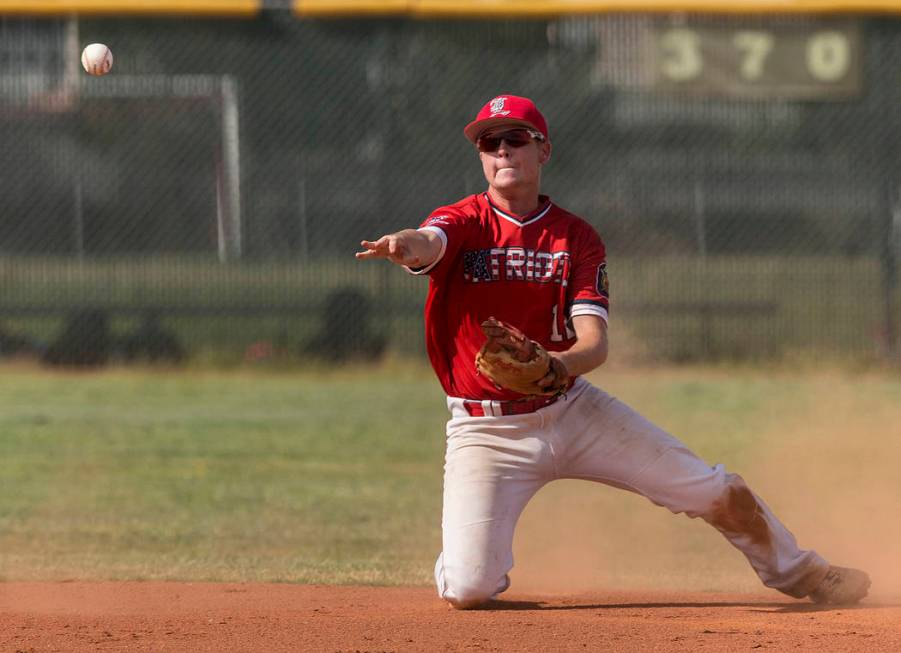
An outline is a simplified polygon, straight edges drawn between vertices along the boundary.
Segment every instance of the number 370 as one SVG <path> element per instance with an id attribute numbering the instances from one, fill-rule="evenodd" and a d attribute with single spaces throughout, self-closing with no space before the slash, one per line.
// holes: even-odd
<path id="1" fill-rule="evenodd" d="M 852 55 L 852 47 L 847 35 L 838 31 L 819 31 L 810 35 L 804 44 L 804 61 L 807 72 L 817 81 L 829 83 L 841 80 L 850 70 Z M 678 82 L 689 81 L 698 77 L 703 73 L 702 38 L 700 32 L 685 28 L 676 28 L 665 32 L 659 36 L 660 68 L 663 75 L 672 81 Z M 759 30 L 743 30 L 732 34 L 731 43 L 739 57 L 738 72 L 745 81 L 755 81 L 763 76 L 767 60 L 777 41 L 772 33 Z"/>

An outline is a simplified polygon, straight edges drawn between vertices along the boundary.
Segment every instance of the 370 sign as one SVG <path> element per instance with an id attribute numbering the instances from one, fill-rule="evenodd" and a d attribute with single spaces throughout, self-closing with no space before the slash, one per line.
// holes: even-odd
<path id="1" fill-rule="evenodd" d="M 814 98 L 847 97 L 860 93 L 861 75 L 861 39 L 859 26 L 855 22 L 774 25 L 770 27 L 660 26 L 655 33 L 654 80 L 658 89 L 703 94 L 755 97 Z"/>

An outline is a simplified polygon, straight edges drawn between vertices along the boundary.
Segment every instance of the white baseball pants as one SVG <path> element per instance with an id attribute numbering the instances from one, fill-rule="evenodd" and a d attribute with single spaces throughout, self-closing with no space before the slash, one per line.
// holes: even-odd
<path id="1" fill-rule="evenodd" d="M 676 439 L 615 398 L 580 378 L 566 396 L 549 406 L 525 415 L 473 417 L 466 412 L 461 399 L 447 398 L 452 418 L 448 421 L 443 504 L 443 550 L 436 563 L 435 574 L 439 595 L 458 608 L 475 607 L 508 588 L 508 573 L 513 565 L 512 546 L 515 524 L 527 503 L 543 485 L 554 479 L 586 479 L 636 492 L 670 511 L 704 519 L 718 529 L 747 559 L 765 585 L 797 598 L 807 596 L 825 576 L 829 564 L 813 551 L 800 550 L 794 537 L 738 475 L 727 473 L 722 465 L 709 466 Z"/>

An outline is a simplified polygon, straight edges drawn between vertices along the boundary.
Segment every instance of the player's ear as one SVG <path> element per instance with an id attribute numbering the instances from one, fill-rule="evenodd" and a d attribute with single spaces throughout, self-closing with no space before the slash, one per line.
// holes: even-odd
<path id="1" fill-rule="evenodd" d="M 551 155 L 552 148 L 550 142 L 542 142 L 538 144 L 540 148 L 539 155 L 539 163 L 543 165 L 550 159 Z"/>

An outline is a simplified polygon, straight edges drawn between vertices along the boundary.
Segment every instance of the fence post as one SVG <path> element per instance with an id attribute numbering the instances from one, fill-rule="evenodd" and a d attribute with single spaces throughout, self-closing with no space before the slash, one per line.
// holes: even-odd
<path id="1" fill-rule="evenodd" d="M 877 67 L 879 72 L 875 80 L 877 97 L 881 102 L 879 109 L 882 124 L 872 127 L 878 130 L 881 143 L 881 166 L 884 186 L 882 192 L 884 202 L 883 223 L 880 230 L 881 240 L 882 283 L 884 296 L 884 319 L 885 357 L 891 361 L 897 357 L 898 353 L 894 295 L 898 282 L 895 235 L 896 214 L 901 209 L 900 203 L 898 170 L 896 158 L 898 154 L 897 140 L 901 134 L 901 124 L 898 120 L 896 106 L 899 97 L 896 86 L 896 67 L 899 59 L 897 52 L 888 47 L 888 36 L 880 31 L 875 52 L 881 65 Z"/>
<path id="2" fill-rule="evenodd" d="M 221 88 L 222 169 L 219 176 L 218 205 L 219 252 L 221 261 L 240 259 L 242 254 L 241 182 L 239 120 L 238 83 L 236 79 L 228 74 L 221 77 Z"/>
<path id="3" fill-rule="evenodd" d="M 895 316 L 895 296 L 898 286 L 897 253 L 901 234 L 901 189 L 899 187 L 892 210 L 888 211 L 885 237 L 883 247 L 883 273 L 885 324 L 885 349 L 887 358 L 891 361 L 901 357 L 898 346 L 897 326 Z"/>

